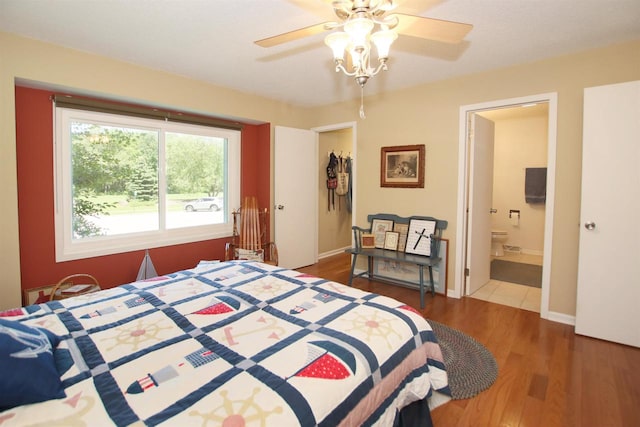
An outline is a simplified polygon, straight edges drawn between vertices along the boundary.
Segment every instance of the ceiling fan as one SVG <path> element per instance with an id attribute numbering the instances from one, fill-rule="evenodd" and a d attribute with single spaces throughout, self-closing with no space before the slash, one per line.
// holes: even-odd
<path id="1" fill-rule="evenodd" d="M 350 20 L 365 17 L 400 34 L 447 43 L 460 43 L 473 26 L 469 24 L 424 17 L 399 13 L 387 14 L 398 6 L 401 0 L 333 0 L 331 3 L 338 21 L 333 21 L 321 23 L 255 41 L 257 45 L 267 48 L 342 27 Z"/>
<path id="2" fill-rule="evenodd" d="M 390 46 L 400 34 L 449 43 L 460 43 L 471 29 L 473 25 L 398 13 L 387 14 L 397 7 L 400 0 L 332 0 L 331 4 L 338 21 L 321 23 L 256 41 L 257 46 L 271 47 L 320 33 L 327 30 L 337 30 L 325 37 L 325 42 L 333 51 L 336 72 L 342 71 L 348 76 L 354 77 L 361 89 L 360 117 L 365 119 L 363 103 L 363 89 L 369 78 L 386 69 Z M 372 45 L 376 48 L 378 55 L 378 63 L 375 67 L 370 64 Z"/>

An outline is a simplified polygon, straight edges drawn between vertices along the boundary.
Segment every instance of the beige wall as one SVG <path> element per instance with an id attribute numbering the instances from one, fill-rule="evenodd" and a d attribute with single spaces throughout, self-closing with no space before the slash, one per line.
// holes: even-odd
<path id="1" fill-rule="evenodd" d="M 351 233 L 352 217 L 346 206 L 345 197 L 335 195 L 335 207 L 328 205 L 326 181 L 327 177 L 326 168 L 329 160 L 328 155 L 333 151 L 337 157 L 341 154 L 346 158 L 352 149 L 353 128 L 344 129 L 320 133 L 319 137 L 318 192 L 318 253 L 320 257 L 350 246 L 352 238 Z"/>
<path id="2" fill-rule="evenodd" d="M 401 215 L 424 214 L 448 220 L 450 225 L 443 235 L 450 239 L 449 286 L 455 284 L 456 238 L 460 225 L 456 224 L 458 179 L 459 113 L 461 106 L 552 92 L 558 93 L 557 165 L 551 275 L 549 301 L 549 311 L 569 316 L 575 315 L 579 228 L 583 89 L 588 87 L 640 79 L 640 40 L 632 42 L 538 62 L 495 70 L 366 98 L 367 120 L 358 120 L 358 142 L 356 156 L 359 167 L 356 174 L 356 223 L 364 225 L 368 213 L 393 211 Z M 379 164 L 380 146 L 426 144 L 426 184 L 424 189 L 401 189 L 379 188 Z M 313 113 L 314 125 L 357 119 L 359 100 L 317 109 Z M 389 73 L 394 71 L 391 63 Z"/>
<path id="3" fill-rule="evenodd" d="M 505 244 L 522 248 L 523 252 L 542 255 L 544 246 L 545 204 L 528 204 L 525 200 L 525 168 L 530 167 L 547 167 L 547 145 L 548 121 L 546 116 L 524 117 L 495 120 L 494 170 L 493 193 L 493 208 L 497 209 L 496 213 L 491 216 L 493 229 L 504 230 L 508 232 L 508 237 Z M 520 210 L 520 219 L 518 225 L 513 225 L 509 220 L 509 210 Z"/>
<path id="4" fill-rule="evenodd" d="M 551 273 L 550 311 L 573 316 L 575 312 L 579 224 L 583 88 L 587 87 L 640 79 L 640 40 L 611 47 L 449 80 L 366 98 L 367 120 L 358 119 L 359 100 L 320 108 L 306 110 L 269 100 L 104 58 L 0 33 L 0 198 L 4 206 L 0 213 L 0 300 L 3 306 L 19 305 L 20 272 L 19 267 L 15 140 L 14 81 L 19 78 L 72 88 L 83 92 L 226 116 L 249 118 L 278 125 L 307 128 L 357 120 L 357 172 L 355 177 L 356 199 L 356 223 L 365 224 L 367 213 L 394 212 L 400 215 L 425 214 L 448 220 L 449 226 L 444 235 L 450 239 L 449 284 L 455 283 L 455 238 L 460 226 L 456 224 L 458 177 L 459 110 L 463 105 L 551 92 L 558 92 L 558 126 L 553 253 Z M 380 147 L 407 144 L 426 144 L 426 180 L 424 189 L 379 188 L 379 166 Z M 392 59 L 389 72 L 394 72 Z"/>

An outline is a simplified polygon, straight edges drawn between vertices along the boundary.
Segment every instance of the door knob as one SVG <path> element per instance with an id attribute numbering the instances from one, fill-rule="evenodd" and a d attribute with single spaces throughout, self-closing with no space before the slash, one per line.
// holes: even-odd
<path id="1" fill-rule="evenodd" d="M 282 205 L 278 205 L 277 204 L 276 209 L 281 210 L 285 209 L 284 208 L 284 206 Z"/>
<path id="2" fill-rule="evenodd" d="M 490 211 L 490 213 L 497 213 L 497 209 L 493 208 L 491 208 Z"/>
<path id="3" fill-rule="evenodd" d="M 595 223 L 591 221 L 592 222 L 586 222 L 584 225 L 587 230 L 594 230 L 596 226 L 596 224 Z"/>

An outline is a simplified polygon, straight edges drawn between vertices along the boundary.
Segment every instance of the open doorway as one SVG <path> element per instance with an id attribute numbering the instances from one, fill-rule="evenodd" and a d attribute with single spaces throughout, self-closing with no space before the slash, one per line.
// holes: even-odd
<path id="1" fill-rule="evenodd" d="M 346 248 L 351 247 L 354 212 L 354 178 L 356 140 L 356 122 L 351 122 L 313 129 L 318 135 L 318 239 L 318 259 L 344 252 Z M 338 177 L 338 187 L 334 189 L 327 189 L 327 168 L 331 157 L 338 162 L 333 169 L 339 173 L 345 173 L 347 182 L 342 182 L 343 176 Z M 349 186 L 349 193 L 344 194 L 344 188 Z"/>
<path id="2" fill-rule="evenodd" d="M 491 121 L 494 127 L 493 144 L 492 197 L 489 223 L 491 235 L 489 268 L 489 280 L 476 290 L 467 289 L 465 294 L 475 298 L 536 312 L 540 311 L 544 240 L 544 224 L 546 207 L 545 186 L 547 162 L 548 102 L 541 102 L 483 111 L 475 113 Z"/>
<path id="3" fill-rule="evenodd" d="M 510 251 L 514 255 L 525 246 L 525 251 L 533 252 L 534 259 L 538 253 L 542 258 L 542 266 L 539 310 L 542 317 L 547 319 L 553 223 L 553 210 L 555 173 L 556 119 L 556 94 L 544 94 L 529 97 L 504 100 L 461 107 L 460 114 L 459 198 L 458 221 L 462 229 L 457 238 L 456 283 L 454 295 L 467 297 L 471 292 L 470 283 L 482 283 L 485 279 L 477 274 L 486 274 L 488 279 L 492 256 L 491 252 L 492 244 L 491 239 L 492 231 L 511 231 L 514 235 L 512 241 L 524 244 L 511 244 Z M 546 125 L 547 143 L 546 158 L 531 166 L 538 166 L 546 160 L 546 202 L 541 212 L 540 205 L 532 207 L 524 204 L 524 185 L 521 177 L 502 178 L 518 182 L 522 192 L 522 203 L 518 205 L 504 200 L 498 209 L 493 208 L 494 201 L 492 194 L 493 182 L 490 193 L 473 183 L 480 165 L 474 150 L 476 146 L 475 123 L 476 116 L 485 116 L 498 120 L 510 114 L 534 114 L 522 106 L 535 105 L 546 112 Z M 542 229 L 536 230 L 533 223 L 536 215 L 541 216 Z M 491 141 L 491 176 L 493 181 L 493 141 Z M 484 197 L 491 199 L 485 205 L 479 204 L 475 201 Z M 519 173 L 524 177 L 525 169 L 524 165 L 518 165 Z M 490 217 L 500 213 L 500 222 Z M 478 246 L 478 236 L 481 236 L 482 243 Z M 478 266 L 485 268 L 486 272 L 482 272 Z M 536 243 L 536 238 L 543 240 Z M 490 134 L 493 139 L 493 128 Z M 514 207 L 507 207 L 510 203 Z M 529 231 L 531 235 L 525 236 Z M 539 244 L 543 250 L 538 249 Z"/>
<path id="4" fill-rule="evenodd" d="M 352 154 L 352 173 L 355 177 L 357 171 L 356 154 L 356 122 L 349 122 L 310 129 L 301 129 L 276 126 L 274 134 L 274 222 L 273 220 L 275 240 L 278 246 L 280 265 L 292 269 L 313 264 L 318 261 L 318 236 L 320 231 L 318 218 L 320 190 L 319 173 L 327 166 L 322 166 L 319 159 L 327 154 L 319 153 L 318 143 L 321 134 L 350 128 L 350 142 L 346 143 L 344 150 L 349 147 Z M 354 180 L 352 188 L 353 201 L 356 199 L 357 187 Z M 351 218 L 356 218 L 356 207 L 354 202 L 351 211 Z M 322 164 L 327 165 L 323 159 Z"/>

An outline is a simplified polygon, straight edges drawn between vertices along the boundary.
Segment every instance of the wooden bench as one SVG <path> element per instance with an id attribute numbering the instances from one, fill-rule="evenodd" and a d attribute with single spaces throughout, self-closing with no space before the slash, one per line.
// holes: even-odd
<path id="1" fill-rule="evenodd" d="M 352 255 L 352 262 L 349 280 L 350 287 L 354 278 L 366 276 L 370 279 L 397 284 L 414 287 L 415 283 L 399 279 L 391 279 L 374 274 L 373 267 L 374 259 L 385 260 L 414 264 L 418 267 L 419 273 L 420 306 L 424 309 L 424 268 L 427 268 L 429 275 L 429 285 L 432 295 L 436 295 L 433 277 L 433 267 L 437 267 L 441 260 L 439 254 L 440 242 L 443 230 L 447 228 L 447 221 L 425 216 L 402 217 L 392 214 L 368 214 L 367 219 L 370 224 L 368 228 L 353 226 L 354 247 L 345 250 Z M 407 230 L 405 246 L 409 242 L 409 247 L 404 250 L 392 250 L 381 247 L 384 243 L 384 230 L 386 225 L 386 231 L 393 231 L 402 228 Z M 367 256 L 368 266 L 366 271 L 354 275 L 358 256 Z M 376 247 L 363 247 L 363 235 L 370 240 L 373 234 Z M 381 230 L 373 230 L 374 225 L 382 225 Z M 429 236 L 425 235 L 425 229 L 432 230 Z M 401 232 L 400 241 L 404 240 Z M 389 229 L 389 223 L 394 226 Z"/>

